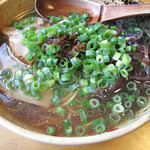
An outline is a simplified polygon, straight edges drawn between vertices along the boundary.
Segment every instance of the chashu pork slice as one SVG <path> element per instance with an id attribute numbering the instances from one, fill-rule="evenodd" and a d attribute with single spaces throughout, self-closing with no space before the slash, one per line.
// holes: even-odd
<path id="1" fill-rule="evenodd" d="M 13 51 L 15 56 L 16 57 L 25 63 L 29 65 L 31 65 L 32 62 L 28 62 L 25 60 L 26 56 L 27 52 L 28 54 L 28 49 L 23 45 L 21 43 L 20 39 L 23 38 L 22 31 L 23 30 L 19 30 L 14 27 L 9 27 L 5 28 L 2 30 L 3 34 L 7 36 L 8 38 L 9 45 Z M 26 27 L 35 26 L 35 31 L 36 33 L 40 31 L 42 28 L 44 24 L 44 21 L 40 20 L 42 19 L 36 18 L 35 19 L 36 21 L 32 24 L 26 26 Z"/>

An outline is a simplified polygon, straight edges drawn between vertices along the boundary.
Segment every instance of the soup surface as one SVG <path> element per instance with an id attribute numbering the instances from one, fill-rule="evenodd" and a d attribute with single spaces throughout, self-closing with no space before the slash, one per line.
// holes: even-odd
<path id="1" fill-rule="evenodd" d="M 26 125 L 48 135 L 61 136 L 83 136 L 99 134 L 108 131 L 116 130 L 118 125 L 128 119 L 133 119 L 137 111 L 147 106 L 150 94 L 150 86 L 149 82 L 150 76 L 149 46 L 148 44 L 149 38 L 132 18 L 124 20 L 103 24 L 98 22 L 94 24 L 87 24 L 86 21 L 91 17 L 87 14 L 80 15 L 72 12 L 66 17 L 61 16 L 59 17 L 50 16 L 50 22 L 46 22 L 35 14 L 31 13 L 21 20 L 12 22 L 12 27 L 3 28 L 3 37 L 1 37 L 0 58 L 0 101 L 2 106 L 10 113 Z"/>

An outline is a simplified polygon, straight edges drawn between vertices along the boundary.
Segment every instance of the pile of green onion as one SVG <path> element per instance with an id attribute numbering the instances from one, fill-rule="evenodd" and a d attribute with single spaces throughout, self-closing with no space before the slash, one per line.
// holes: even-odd
<path id="1" fill-rule="evenodd" d="M 122 36 L 116 37 L 117 31 L 115 26 L 106 26 L 99 22 L 91 25 L 86 24 L 86 20 L 91 18 L 88 14 L 79 15 L 75 13 L 70 14 L 68 18 L 61 17 L 57 18 L 52 16 L 50 20 L 54 22 L 60 21 L 46 28 L 44 27 L 37 33 L 35 33 L 35 26 L 25 27 L 22 32 L 24 37 L 20 42 L 27 47 L 29 52 L 26 56 L 26 60 L 30 61 L 34 60 L 33 66 L 28 69 L 24 71 L 18 70 L 15 75 L 13 80 L 15 87 L 20 88 L 22 84 L 25 86 L 19 90 L 26 94 L 31 94 L 40 100 L 40 92 L 43 87 L 51 88 L 52 87 L 59 83 L 62 87 L 68 87 L 71 92 L 75 91 L 78 88 L 82 88 L 81 94 L 85 95 L 96 92 L 97 88 L 106 88 L 111 84 L 115 83 L 117 78 L 121 77 L 127 78 L 129 73 L 133 68 L 131 64 L 131 58 L 128 53 L 136 50 L 136 45 L 127 46 L 125 37 Z M 65 43 L 63 50 L 58 44 L 47 44 L 47 39 L 61 38 L 64 36 L 68 36 L 68 40 L 72 38 L 73 34 L 75 37 L 74 41 L 75 39 L 82 43 L 86 46 L 86 50 L 83 50 L 79 44 L 79 51 L 76 51 L 76 49 L 72 48 L 70 53 L 72 57 L 69 59 L 56 55 L 58 51 L 60 55 L 65 51 L 65 47 L 73 46 Z M 55 101 L 55 104 L 60 102 L 56 102 L 59 96 L 55 95 L 51 102 Z M 27 92 L 29 88 L 31 92 Z"/>

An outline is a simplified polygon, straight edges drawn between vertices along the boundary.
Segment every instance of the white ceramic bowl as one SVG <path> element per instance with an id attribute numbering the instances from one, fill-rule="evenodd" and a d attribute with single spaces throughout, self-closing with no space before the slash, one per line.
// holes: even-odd
<path id="1" fill-rule="evenodd" d="M 120 128 L 114 131 L 108 132 L 98 135 L 82 137 L 58 137 L 50 136 L 33 132 L 22 127 L 22 125 L 16 124 L 13 123 L 13 118 L 8 117 L 0 107 L 0 125 L 1 125 L 10 130 L 18 134 L 31 139 L 34 140 L 45 143 L 61 145 L 77 145 L 94 143 L 101 142 L 115 138 L 121 136 L 130 132 L 136 129 L 141 126 L 145 123 L 150 120 L 150 99 L 149 97 L 149 102 L 146 108 L 136 114 L 136 116 L 133 120 L 129 120 L 129 121 L 122 124 L 117 128 Z M 7 26 L 14 19 L 16 15 L 26 10 L 32 10 L 34 6 L 34 0 L 21 0 L 23 1 L 17 0 L 1 0 L 0 3 L 0 30 L 5 26 Z"/>

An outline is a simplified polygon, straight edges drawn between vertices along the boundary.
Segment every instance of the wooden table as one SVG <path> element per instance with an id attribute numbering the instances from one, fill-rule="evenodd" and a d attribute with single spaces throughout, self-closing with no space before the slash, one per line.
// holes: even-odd
<path id="1" fill-rule="evenodd" d="M 113 140 L 101 143 L 88 145 L 74 146 L 60 146 L 45 144 L 30 140 L 15 134 L 0 126 L 0 150 L 150 150 L 150 122 L 149 122 L 143 126 L 135 131 L 129 134 Z M 150 2 L 150 0 L 142 0 L 145 2 Z"/>

